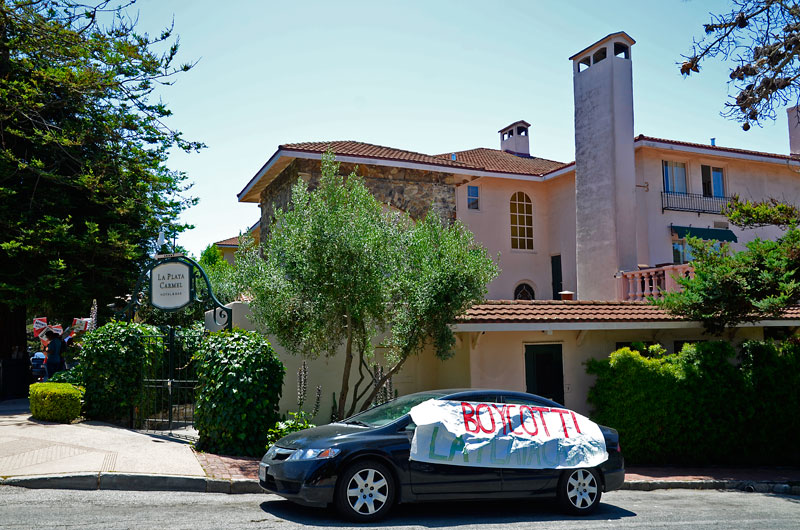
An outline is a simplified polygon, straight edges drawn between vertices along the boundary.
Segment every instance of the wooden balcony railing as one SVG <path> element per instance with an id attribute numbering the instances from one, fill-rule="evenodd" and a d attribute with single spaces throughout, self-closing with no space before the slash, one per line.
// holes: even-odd
<path id="1" fill-rule="evenodd" d="M 677 264 L 632 271 L 622 272 L 617 280 L 618 299 L 624 301 L 643 301 L 650 297 L 662 298 L 664 292 L 671 291 L 678 291 L 682 288 L 675 280 L 679 277 L 694 277 L 693 267 L 689 264 Z"/>

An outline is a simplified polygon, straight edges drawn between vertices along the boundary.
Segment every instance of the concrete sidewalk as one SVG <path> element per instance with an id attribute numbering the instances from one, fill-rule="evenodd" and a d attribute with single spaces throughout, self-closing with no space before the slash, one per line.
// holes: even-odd
<path id="1" fill-rule="evenodd" d="M 0 402 L 0 484 L 34 488 L 146 490 L 236 493 L 258 493 L 262 491 L 257 480 L 258 458 L 234 457 L 195 452 L 188 442 L 175 438 L 139 432 L 104 423 L 87 421 L 70 424 L 44 422 L 31 418 L 27 399 Z M 673 488 L 694 489 L 731 489 L 800 495 L 800 468 L 705 468 L 699 469 L 677 468 L 628 468 L 624 489 L 648 490 Z"/>

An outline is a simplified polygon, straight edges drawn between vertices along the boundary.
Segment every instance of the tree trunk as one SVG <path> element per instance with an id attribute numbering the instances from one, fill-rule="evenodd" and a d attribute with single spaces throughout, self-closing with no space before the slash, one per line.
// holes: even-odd
<path id="1" fill-rule="evenodd" d="M 361 407 L 360 411 L 366 410 L 375 398 L 377 394 L 388 379 L 398 372 L 408 358 L 408 355 L 406 355 L 389 371 L 382 377 L 374 387 L 371 393 L 367 397 L 363 403 Z"/>
<path id="2" fill-rule="evenodd" d="M 0 302 L 0 359 L 8 359 L 12 357 L 12 353 L 16 351 L 22 352 L 23 357 L 27 355 L 26 348 L 27 348 L 26 327 L 27 322 L 26 317 L 26 308 L 23 306 L 9 306 Z"/>
<path id="3" fill-rule="evenodd" d="M 353 357 L 352 350 L 352 343 L 353 337 L 352 322 L 350 314 L 347 314 L 346 318 L 347 322 L 347 338 L 342 382 L 337 414 L 339 420 L 343 419 L 344 417 L 349 390 L 349 379 Z"/>

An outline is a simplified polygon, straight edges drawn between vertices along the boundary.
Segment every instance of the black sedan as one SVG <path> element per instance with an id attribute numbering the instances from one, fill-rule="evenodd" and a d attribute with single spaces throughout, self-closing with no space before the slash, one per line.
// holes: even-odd
<path id="1" fill-rule="evenodd" d="M 430 399 L 522 405 L 559 408 L 558 404 L 542 397 L 525 393 L 491 390 L 438 390 L 407 395 L 353 416 L 343 421 L 294 433 L 283 438 L 270 448 L 260 463 L 259 478 L 263 489 L 303 505 L 324 507 L 333 504 L 342 515 L 354 521 L 367 522 L 383 518 L 395 503 L 462 499 L 555 498 L 566 511 L 575 514 L 588 514 L 596 508 L 603 492 L 620 488 L 624 480 L 624 460 L 621 453 L 618 434 L 614 429 L 600 426 L 609 458 L 597 467 L 570 469 L 532 469 L 460 466 L 409 460 L 411 441 L 415 427 L 409 415 L 411 408 Z"/>

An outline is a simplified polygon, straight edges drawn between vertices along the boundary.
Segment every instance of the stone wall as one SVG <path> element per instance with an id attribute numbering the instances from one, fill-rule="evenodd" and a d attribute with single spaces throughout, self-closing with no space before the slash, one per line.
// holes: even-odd
<path id="1" fill-rule="evenodd" d="M 340 174 L 348 175 L 354 172 L 364 178 L 365 183 L 379 201 L 392 206 L 407 213 L 414 219 L 420 219 L 432 206 L 444 218 L 452 222 L 456 217 L 456 202 L 454 176 L 448 173 L 415 170 L 397 167 L 369 165 L 360 165 L 341 163 Z M 261 228 L 263 241 L 276 209 L 283 208 L 289 203 L 291 196 L 291 188 L 301 176 L 312 189 L 316 187 L 321 176 L 320 160 L 296 159 L 288 166 L 261 193 Z"/>

